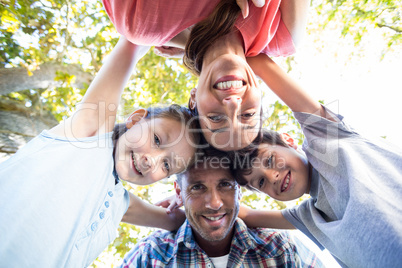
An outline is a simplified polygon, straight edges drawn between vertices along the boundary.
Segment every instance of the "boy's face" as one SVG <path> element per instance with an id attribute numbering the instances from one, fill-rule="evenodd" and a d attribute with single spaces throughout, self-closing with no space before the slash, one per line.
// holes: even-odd
<path id="1" fill-rule="evenodd" d="M 309 166 L 306 157 L 295 149 L 290 147 L 289 148 L 277 145 L 261 144 L 259 148 L 259 153 L 257 158 L 253 160 L 251 174 L 245 176 L 249 186 L 258 191 L 263 192 L 275 199 L 281 201 L 289 201 L 298 198 L 304 194 L 309 192 L 310 183 L 309 174 Z"/>

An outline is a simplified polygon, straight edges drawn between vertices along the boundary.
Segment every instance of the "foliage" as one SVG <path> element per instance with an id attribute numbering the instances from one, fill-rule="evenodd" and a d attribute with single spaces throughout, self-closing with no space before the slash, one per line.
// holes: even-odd
<path id="1" fill-rule="evenodd" d="M 100 1 L 90 0 L 9 0 L 0 0 L 0 68 L 25 67 L 29 75 L 45 62 L 56 62 L 67 65 L 79 64 L 85 72 L 95 75 L 100 68 L 104 59 L 117 42 L 119 36 L 107 17 Z M 359 52 L 365 44 L 368 33 L 377 32 L 381 37 L 383 56 L 387 51 L 400 49 L 402 42 L 402 27 L 401 22 L 402 2 L 398 0 L 327 0 L 323 1 L 313 0 L 307 33 L 314 38 L 316 50 L 325 50 L 324 36 L 329 30 L 334 39 L 352 42 L 355 48 L 349 53 L 361 56 Z M 197 85 L 197 79 L 185 70 L 180 60 L 167 60 L 156 55 L 151 51 L 140 62 L 123 96 L 123 102 L 119 111 L 121 118 L 135 108 L 158 104 L 168 104 L 173 103 L 186 104 L 189 97 L 189 90 Z M 45 89 L 31 89 L 9 94 L 0 98 L 12 100 L 39 111 L 49 111 L 59 120 L 70 115 L 76 103 L 80 101 L 87 87 L 79 88 L 71 86 L 75 76 L 68 73 L 58 73 L 56 79 L 62 82 L 61 86 Z M 111 255 L 113 260 L 119 260 L 140 239 L 149 233 L 152 229 L 133 226 L 121 223 L 118 237 L 92 266 L 104 265 L 110 260 L 106 257 Z M 299 127 L 291 112 L 280 100 L 269 104 L 263 126 L 279 131 L 286 131 L 297 136 L 299 143 L 304 139 Z M 282 209 L 288 205 L 244 190 L 242 202 L 256 208 Z M 133 193 L 152 203 L 156 201 L 154 197 L 161 197 L 159 184 L 132 188 L 126 185 Z M 279 60 L 280 65 L 291 72 L 297 63 L 292 57 Z M 160 183 L 168 196 L 173 188 L 170 182 Z"/>
<path id="2" fill-rule="evenodd" d="M 402 11 L 402 2 L 398 0 L 366 0 L 362 1 L 354 0 L 328 0 L 324 1 L 312 0 L 312 8 L 316 14 L 316 25 L 311 25 L 310 30 L 320 32 L 330 29 L 341 38 L 346 39 L 350 38 L 357 49 L 367 39 L 368 33 L 375 32 L 379 32 L 383 43 L 382 48 L 382 57 L 390 50 L 397 50 L 402 44 L 402 25 L 401 21 Z"/>

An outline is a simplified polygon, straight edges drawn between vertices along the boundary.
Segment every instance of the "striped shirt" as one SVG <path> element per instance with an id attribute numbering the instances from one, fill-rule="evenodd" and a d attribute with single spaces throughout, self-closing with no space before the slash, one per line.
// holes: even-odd
<path id="1" fill-rule="evenodd" d="M 237 219 L 234 225 L 235 230 L 229 255 L 227 267 L 324 267 L 316 255 L 288 233 L 283 231 L 279 232 L 271 229 L 261 228 L 251 229 L 246 226 L 242 220 Z M 214 267 L 213 263 L 204 251 L 195 242 L 191 227 L 187 220 L 176 232 L 158 231 L 139 242 L 125 257 L 121 267 L 191 267 L 210 268 Z"/>

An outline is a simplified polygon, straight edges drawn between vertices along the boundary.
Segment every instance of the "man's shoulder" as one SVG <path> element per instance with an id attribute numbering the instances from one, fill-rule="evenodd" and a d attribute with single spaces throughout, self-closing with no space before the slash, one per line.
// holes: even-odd
<path id="1" fill-rule="evenodd" d="M 256 248 L 266 251 L 267 249 L 271 254 L 276 252 L 280 253 L 289 249 L 293 247 L 293 241 L 290 235 L 287 231 L 281 231 L 272 229 L 264 228 L 248 228 L 249 235 L 253 238 Z"/>
<path id="2" fill-rule="evenodd" d="M 250 235 L 255 239 L 255 253 L 267 259 L 272 258 L 270 259 L 280 260 L 286 263 L 292 263 L 297 265 L 295 266 L 312 267 L 324 267 L 321 261 L 312 250 L 291 231 L 287 231 L 262 228 L 249 228 L 248 230 Z"/>
<path id="3" fill-rule="evenodd" d="M 133 249 L 125 256 L 125 259 L 135 263 L 140 260 L 151 259 L 156 259 L 164 263 L 165 262 L 174 256 L 174 252 L 177 242 L 177 231 L 165 231 L 159 230 L 154 232 L 137 243 Z"/>
<path id="4" fill-rule="evenodd" d="M 273 257 L 271 256 L 281 255 L 285 252 L 293 252 L 294 248 L 292 239 L 288 231 L 285 231 L 266 228 L 247 228 L 243 221 L 239 219 L 237 221 L 236 242 L 234 243 L 239 243 L 239 247 L 244 247 L 250 249 L 259 255 L 263 255 L 267 257 Z"/>
<path id="5" fill-rule="evenodd" d="M 148 236 L 142 239 L 139 243 L 139 244 L 146 245 L 158 246 L 163 247 L 172 246 L 172 247 L 176 244 L 177 232 L 178 231 L 171 231 L 157 230 Z"/>

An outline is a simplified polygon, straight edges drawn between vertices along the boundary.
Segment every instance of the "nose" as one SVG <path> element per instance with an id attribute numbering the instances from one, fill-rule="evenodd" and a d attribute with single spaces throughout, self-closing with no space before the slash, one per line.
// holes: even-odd
<path id="1" fill-rule="evenodd" d="M 144 173 L 149 170 L 152 170 L 154 166 L 155 162 L 154 158 L 150 155 L 149 154 L 145 154 L 142 156 L 141 169 L 142 167 L 142 172 Z"/>
<path id="2" fill-rule="evenodd" d="M 269 169 L 266 173 L 268 181 L 272 184 L 275 184 L 280 180 L 279 175 L 280 174 L 278 170 L 274 169 Z"/>
<path id="3" fill-rule="evenodd" d="M 223 104 L 224 106 L 229 119 L 231 119 L 234 126 L 236 129 L 236 125 L 237 121 L 236 119 L 237 117 L 237 113 L 240 108 L 242 102 L 242 98 L 238 96 L 231 96 L 224 99 L 223 100 Z"/>
<path id="4" fill-rule="evenodd" d="M 215 190 L 211 190 L 209 194 L 206 197 L 206 207 L 212 210 L 219 210 L 223 205 L 223 203 L 218 191 L 214 189 Z"/>
<path id="5" fill-rule="evenodd" d="M 242 102 L 242 98 L 238 96 L 231 96 L 223 99 L 223 104 L 227 109 L 233 113 L 237 111 L 239 109 Z"/>

